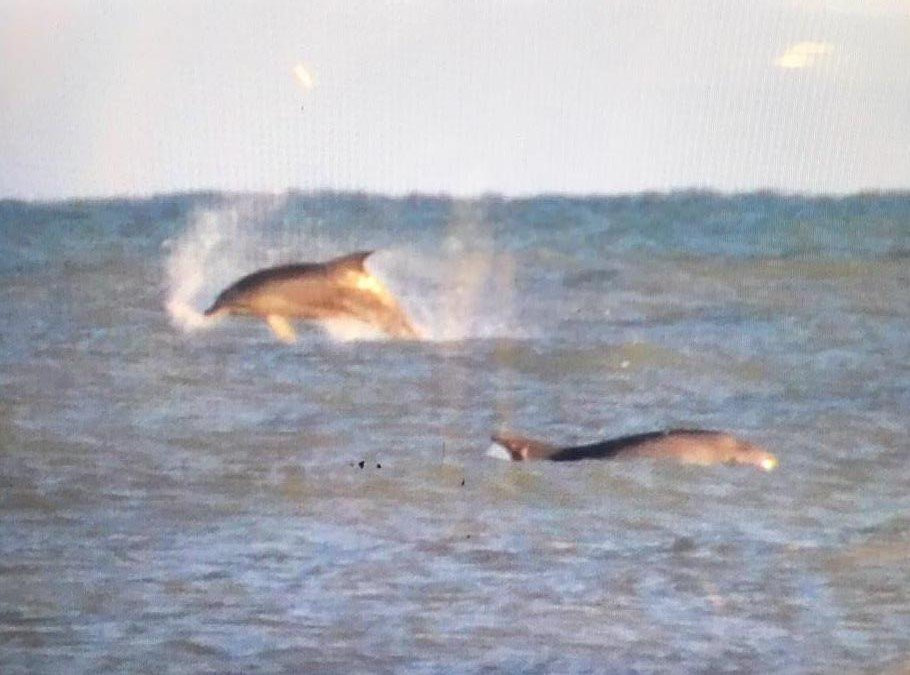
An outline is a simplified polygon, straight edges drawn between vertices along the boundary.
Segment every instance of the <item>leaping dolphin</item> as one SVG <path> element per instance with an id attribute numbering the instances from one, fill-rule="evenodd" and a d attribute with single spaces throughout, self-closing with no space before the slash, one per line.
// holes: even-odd
<path id="1" fill-rule="evenodd" d="M 557 446 L 549 443 L 512 434 L 496 434 L 492 436 L 493 444 L 488 454 L 516 461 L 539 459 L 553 461 L 574 461 L 588 459 L 608 459 L 628 457 L 645 457 L 673 459 L 682 463 L 706 465 L 721 464 L 747 464 L 770 472 L 778 466 L 778 458 L 757 445 L 737 438 L 725 432 L 690 429 L 671 429 L 673 430 L 643 433 L 580 446 Z"/>
<path id="2" fill-rule="evenodd" d="M 240 279 L 221 292 L 205 314 L 210 317 L 224 315 L 251 315 L 264 319 L 277 338 L 287 343 L 293 343 L 297 338 L 290 319 L 319 320 L 338 318 L 351 318 L 373 326 L 395 338 L 416 339 L 422 337 L 387 288 L 365 268 L 364 263 L 371 251 L 350 254 L 321 263 L 306 263 L 292 264 L 259 270 Z"/>

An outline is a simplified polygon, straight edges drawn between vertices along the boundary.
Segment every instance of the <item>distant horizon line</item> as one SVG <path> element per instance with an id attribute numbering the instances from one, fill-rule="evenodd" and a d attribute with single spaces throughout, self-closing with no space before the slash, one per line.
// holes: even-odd
<path id="1" fill-rule="evenodd" d="M 97 194 L 51 197 L 35 196 L 31 197 L 12 195 L 0 196 L 0 203 L 54 204 L 58 203 L 135 201 L 187 197 L 232 197 L 236 198 L 306 196 L 320 197 L 333 196 L 342 197 L 381 198 L 394 200 L 427 199 L 450 201 L 522 201 L 547 198 L 576 199 L 616 199 L 642 197 L 667 197 L 687 195 L 707 195 L 721 197 L 756 195 L 765 195 L 791 198 L 798 197 L 810 199 L 845 199 L 874 196 L 910 197 L 910 186 L 899 188 L 866 188 L 850 191 L 806 191 L 775 188 L 757 188 L 734 190 L 700 186 L 663 189 L 644 189 L 637 191 L 593 192 L 548 191 L 511 193 L 492 191 L 473 193 L 455 193 L 440 191 L 379 192 L 366 189 L 310 188 L 286 188 L 280 191 L 264 190 L 205 188 L 149 192 Z"/>

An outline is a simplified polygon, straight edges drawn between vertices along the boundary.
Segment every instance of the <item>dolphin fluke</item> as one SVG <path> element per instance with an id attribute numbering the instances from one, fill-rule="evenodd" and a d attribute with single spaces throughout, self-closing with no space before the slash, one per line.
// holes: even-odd
<path id="1" fill-rule="evenodd" d="M 395 298 L 381 282 L 366 269 L 365 261 L 374 251 L 360 251 L 320 263 L 297 263 L 259 270 L 243 277 L 222 291 L 204 314 L 211 317 L 224 314 L 256 316 L 264 320 L 276 336 L 284 342 L 293 342 L 297 336 L 290 321 L 295 319 L 316 321 L 344 318 L 357 320 L 372 326 L 392 337 L 414 339 L 421 336 Z"/>

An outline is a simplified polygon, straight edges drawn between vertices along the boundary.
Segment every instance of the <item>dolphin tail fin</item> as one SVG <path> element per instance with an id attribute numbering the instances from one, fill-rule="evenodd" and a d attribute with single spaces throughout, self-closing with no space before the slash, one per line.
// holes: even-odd
<path id="1" fill-rule="evenodd" d="M 378 318 L 377 322 L 385 333 L 392 337 L 402 339 L 423 339 L 423 333 L 415 327 L 403 310 L 396 304 L 382 312 L 382 316 Z"/>
<path id="2" fill-rule="evenodd" d="M 365 260 L 375 252 L 374 251 L 361 251 L 346 255 L 330 260 L 325 263 L 326 267 L 333 271 L 353 271 L 368 274 L 365 265 Z"/>
<path id="3" fill-rule="evenodd" d="M 491 439 L 494 443 L 503 448 L 509 453 L 513 461 L 521 461 L 535 459 L 545 459 L 556 451 L 557 447 L 545 442 L 521 436 L 509 434 L 493 434 Z"/>
<path id="4" fill-rule="evenodd" d="M 385 333 L 395 338 L 414 339 L 424 338 L 422 332 L 416 328 L 390 291 L 381 281 L 365 268 L 364 262 L 374 251 L 362 251 L 331 260 L 326 263 L 328 269 L 338 282 L 352 287 L 364 293 L 371 301 L 365 305 L 362 301 L 354 304 L 351 308 L 353 314 L 362 320 L 377 326 Z"/>
<path id="5" fill-rule="evenodd" d="M 265 321 L 276 337 L 283 342 L 287 344 L 293 344 L 296 340 L 296 333 L 292 325 L 286 317 L 274 314 L 270 314 L 265 317 Z"/>

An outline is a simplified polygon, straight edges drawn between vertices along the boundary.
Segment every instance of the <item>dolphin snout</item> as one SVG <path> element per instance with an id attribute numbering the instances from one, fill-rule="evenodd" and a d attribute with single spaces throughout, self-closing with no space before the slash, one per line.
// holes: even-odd
<path id="1" fill-rule="evenodd" d="M 215 316 L 222 313 L 226 311 L 222 304 L 216 301 L 214 304 L 204 311 L 204 316 L 209 317 Z"/>

